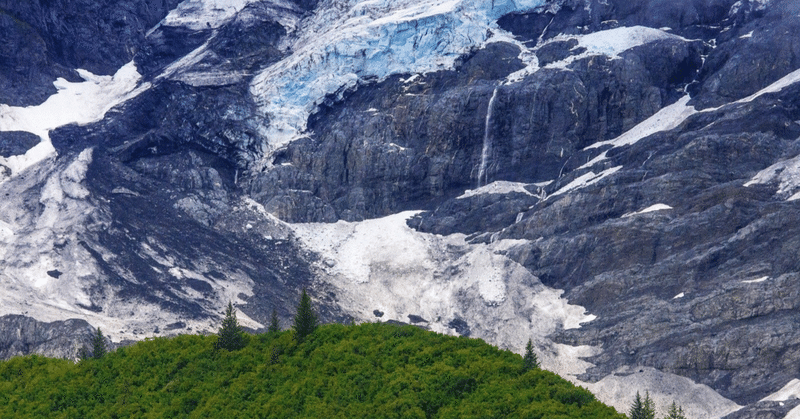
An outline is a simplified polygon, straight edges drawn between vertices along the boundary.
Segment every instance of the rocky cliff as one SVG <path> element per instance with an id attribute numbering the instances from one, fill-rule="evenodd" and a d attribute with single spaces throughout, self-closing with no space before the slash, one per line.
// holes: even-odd
<path id="1" fill-rule="evenodd" d="M 623 411 L 636 391 L 649 390 L 661 407 L 678 400 L 692 417 L 791 417 L 795 415 L 800 337 L 794 327 L 798 317 L 797 210 L 800 124 L 800 6 L 791 0 L 660 0 L 392 1 L 189 0 L 182 2 L 110 3 L 101 8 L 73 1 L 0 5 L 0 57 L 0 121 L 0 192 L 1 306 L 5 315 L 24 315 L 46 322 L 82 319 L 119 341 L 163 334 L 214 330 L 228 300 L 238 304 L 245 327 L 262 329 L 274 307 L 287 327 L 300 288 L 309 288 L 325 321 L 404 321 L 445 333 L 470 335 L 519 352 L 531 337 L 545 366 L 587 387 Z M 42 331 L 64 327 L 39 325 L 37 330 L 4 325 L 14 354 L 32 351 L 66 354 L 40 346 Z"/>

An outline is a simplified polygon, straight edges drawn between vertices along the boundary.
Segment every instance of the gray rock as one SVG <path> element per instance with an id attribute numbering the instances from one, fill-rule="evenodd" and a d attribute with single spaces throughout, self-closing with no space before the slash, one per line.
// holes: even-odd
<path id="1" fill-rule="evenodd" d="M 78 350 L 83 345 L 90 345 L 94 330 L 85 320 L 72 319 L 47 323 L 38 321 L 30 317 L 19 315 L 7 315 L 0 317 L 0 359 L 7 359 L 11 357 L 34 353 L 57 358 L 76 359 Z"/>

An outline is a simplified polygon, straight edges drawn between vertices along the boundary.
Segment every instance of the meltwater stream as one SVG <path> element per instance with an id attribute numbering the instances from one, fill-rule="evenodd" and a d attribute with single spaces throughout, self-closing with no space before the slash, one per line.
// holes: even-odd
<path id="1" fill-rule="evenodd" d="M 478 173 L 477 186 L 480 187 L 487 183 L 487 176 L 486 171 L 492 147 L 492 141 L 490 125 L 492 119 L 494 103 L 497 97 L 498 87 L 495 87 L 488 105 L 485 122 L 483 145 L 481 156 L 481 160 Z"/>

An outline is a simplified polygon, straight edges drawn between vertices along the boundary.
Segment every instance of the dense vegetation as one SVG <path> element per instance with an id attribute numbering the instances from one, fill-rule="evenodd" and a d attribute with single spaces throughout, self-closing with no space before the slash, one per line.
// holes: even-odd
<path id="1" fill-rule="evenodd" d="M 612 409 L 598 402 L 588 391 L 576 387 L 552 373 L 535 368 L 525 371 L 522 357 L 474 339 L 443 336 L 414 327 L 385 324 L 366 324 L 357 326 L 323 325 L 299 344 L 290 330 L 250 336 L 244 348 L 235 352 L 215 348 L 216 336 L 188 335 L 148 340 L 110 352 L 100 359 L 89 358 L 78 363 L 33 355 L 0 362 L 0 417 L 122 418 L 127 417 L 405 418 L 624 418 Z"/>

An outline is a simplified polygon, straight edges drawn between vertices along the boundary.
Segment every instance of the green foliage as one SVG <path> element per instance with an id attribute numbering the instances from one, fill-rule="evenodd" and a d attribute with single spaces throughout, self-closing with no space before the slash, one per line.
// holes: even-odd
<path id="1" fill-rule="evenodd" d="M 673 401 L 668 410 L 667 417 L 666 415 L 665 419 L 687 419 L 683 411 L 682 407 L 677 405 L 675 401 Z"/>
<path id="2" fill-rule="evenodd" d="M 77 356 L 79 361 L 83 361 L 88 359 L 92 357 L 86 345 L 82 345 L 79 349 L 77 353 Z"/>
<path id="3" fill-rule="evenodd" d="M 630 419 L 655 419 L 655 405 L 649 395 L 649 391 L 647 391 L 644 399 L 642 399 L 639 392 L 637 392 L 629 414 Z"/>
<path id="4" fill-rule="evenodd" d="M 552 373 L 538 369 L 520 373 L 521 356 L 491 346 L 479 340 L 440 335 L 414 327 L 385 324 L 363 324 L 357 326 L 323 325 L 301 343 L 296 342 L 292 332 L 267 333 L 249 341 L 245 347 L 235 352 L 214 350 L 216 337 L 191 335 L 146 340 L 110 353 L 100 359 L 92 359 L 76 364 L 69 361 L 32 356 L 16 358 L 0 363 L 0 418 L 159 418 L 242 417 L 265 418 L 575 418 L 624 419 L 623 415 L 600 403 L 586 390 L 576 387 Z M 270 363 L 273 353 L 280 358 L 278 362 Z"/>
<path id="5" fill-rule="evenodd" d="M 234 310 L 231 302 L 229 302 L 224 319 L 217 335 L 217 340 L 215 346 L 218 349 L 224 349 L 230 351 L 236 351 L 245 347 L 247 343 L 247 338 L 238 323 L 235 310 Z"/>
<path id="6" fill-rule="evenodd" d="M 318 325 L 318 317 L 311 305 L 311 300 L 304 288 L 302 291 L 300 302 L 297 308 L 297 312 L 294 319 L 294 323 L 293 327 L 295 332 L 295 337 L 298 342 L 302 342 L 315 331 Z"/>
<path id="7" fill-rule="evenodd" d="M 530 338 L 527 344 L 525 353 L 523 357 L 523 371 L 528 371 L 533 369 L 537 369 L 540 367 L 537 356 L 533 351 L 533 346 Z"/>
<path id="8" fill-rule="evenodd" d="M 270 324 L 268 328 L 268 332 L 272 333 L 276 333 L 280 331 L 279 318 L 278 320 L 277 310 L 275 309 L 274 308 L 271 315 Z"/>
<path id="9" fill-rule="evenodd" d="M 104 337 L 99 327 L 98 328 L 92 340 L 92 349 L 91 356 L 95 359 L 99 359 L 103 357 L 107 353 L 107 349 Z"/>

